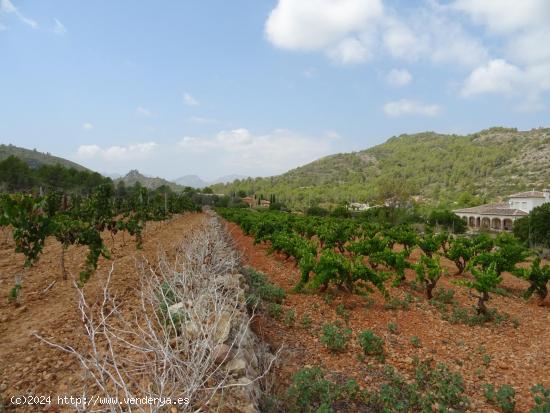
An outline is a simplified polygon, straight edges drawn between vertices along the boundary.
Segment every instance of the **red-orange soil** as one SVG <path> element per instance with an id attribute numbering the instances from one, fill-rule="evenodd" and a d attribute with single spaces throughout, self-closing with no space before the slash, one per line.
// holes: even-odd
<path id="1" fill-rule="evenodd" d="M 83 265 L 87 250 L 81 247 L 70 247 L 65 256 L 65 264 L 70 275 L 67 281 L 62 280 L 60 265 L 61 246 L 53 239 L 48 239 L 43 254 L 37 264 L 25 273 L 20 306 L 16 306 L 7 299 L 9 291 L 13 287 L 15 275 L 22 273 L 23 259 L 22 254 L 15 254 L 13 240 L 6 241 L 2 236 L 0 243 L 0 389 L 8 411 L 27 412 L 52 411 L 75 411 L 70 408 L 49 410 L 40 406 L 14 407 L 9 404 L 10 397 L 28 394 L 40 396 L 79 396 L 82 384 L 81 369 L 74 358 L 41 342 L 31 334 L 36 333 L 57 343 L 68 344 L 79 348 L 84 336 L 84 328 L 79 318 L 77 291 L 73 283 Z M 189 231 L 200 224 L 202 214 L 186 214 L 161 223 L 148 223 L 144 236 L 143 250 L 136 250 L 134 240 L 125 233 L 125 247 L 121 232 L 116 236 L 111 260 L 100 259 L 98 268 L 84 288 L 87 299 L 92 303 L 99 298 L 109 270 L 114 265 L 110 291 L 122 299 L 123 311 L 131 311 L 137 302 L 137 287 L 140 279 L 135 262 L 144 258 L 155 264 L 159 251 L 174 252 L 185 231 Z M 110 235 L 105 235 L 105 243 L 110 249 L 113 245 Z"/>
<path id="2" fill-rule="evenodd" d="M 513 294 L 509 297 L 493 294 L 488 306 L 510 315 L 510 320 L 497 326 L 493 321 L 481 326 L 453 324 L 443 320 L 439 311 L 426 300 L 422 292 L 404 287 L 390 288 L 391 295 L 402 298 L 406 291 L 415 297 L 408 310 L 386 309 L 384 298 L 377 291 L 368 298 L 331 289 L 332 301 L 327 303 L 323 294 L 298 294 L 291 291 L 301 276 L 291 259 L 286 262 L 281 254 L 268 255 L 268 244 L 254 245 L 253 238 L 244 235 L 237 225 L 228 222 L 228 227 L 242 258 L 243 263 L 265 273 L 272 282 L 284 288 L 287 294 L 284 305 L 285 309 L 295 309 L 297 321 L 293 327 L 287 327 L 283 321 L 276 321 L 259 314 L 253 325 L 257 333 L 274 348 L 285 346 L 275 374 L 275 381 L 282 390 L 288 384 L 291 374 L 304 367 L 318 365 L 330 372 L 356 379 L 361 386 L 368 387 L 377 384 L 374 374 L 376 362 L 369 359 L 362 363 L 357 359 L 360 349 L 355 338 L 360 331 L 370 329 L 385 340 L 386 361 L 405 375 L 412 373 L 414 357 L 442 362 L 463 376 L 467 394 L 472 400 L 471 412 L 491 412 L 497 410 L 485 401 L 481 384 L 490 383 L 497 385 L 508 384 L 516 389 L 516 412 L 526 412 L 534 405 L 529 389 L 538 382 L 550 388 L 550 306 L 538 306 L 535 298 L 527 302 L 520 297 L 527 283 L 504 273 L 502 287 Z M 337 320 L 336 308 L 341 303 L 349 313 L 350 326 L 353 330 L 353 339 L 345 353 L 330 353 L 319 341 L 317 333 L 324 323 Z M 450 274 L 439 281 L 438 288 L 455 289 L 455 300 L 463 307 L 473 307 L 474 301 L 467 288 L 454 285 L 456 268 L 452 262 L 445 260 L 444 264 Z M 299 322 L 306 313 L 311 317 L 312 326 L 304 329 Z M 412 336 L 417 336 L 422 344 L 419 348 L 411 344 Z M 389 332 L 388 323 L 396 323 L 398 334 Z M 407 270 L 407 280 L 414 280 L 414 272 Z M 411 258 L 419 258 L 416 250 Z"/>

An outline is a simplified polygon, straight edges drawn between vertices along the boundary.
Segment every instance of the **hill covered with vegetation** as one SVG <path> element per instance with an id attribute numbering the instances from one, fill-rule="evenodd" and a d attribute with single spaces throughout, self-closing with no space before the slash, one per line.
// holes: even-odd
<path id="1" fill-rule="evenodd" d="M 182 191 L 185 187 L 159 177 L 149 177 L 142 174 L 137 170 L 131 170 L 128 174 L 121 178 L 116 179 L 114 183 L 122 182 L 128 187 L 133 186 L 137 183 L 146 188 L 153 190 L 163 186 L 169 187 L 172 190 L 177 192 Z"/>
<path id="2" fill-rule="evenodd" d="M 249 194 L 275 194 L 279 200 L 293 207 L 306 207 L 312 205 L 335 205 L 347 202 L 381 202 L 385 200 L 413 196 L 434 204 L 450 204 L 471 205 L 499 198 L 516 191 L 542 187 L 550 183 L 550 129 L 541 128 L 525 131 L 503 128 L 493 128 L 465 136 L 440 134 L 431 132 L 393 137 L 382 144 L 363 151 L 332 155 L 274 177 L 237 180 L 230 184 L 213 186 L 214 192 L 230 194 L 243 191 Z"/>
<path id="3" fill-rule="evenodd" d="M 80 171 L 88 171 L 90 170 L 76 163 L 60 157 L 54 156 L 49 153 L 44 153 L 40 152 L 35 149 L 34 150 L 18 147 L 10 144 L 8 145 L 0 144 L 0 161 L 3 161 L 12 156 L 24 161 L 30 168 L 35 169 L 41 166 L 46 165 L 52 166 L 55 165 L 60 165 L 66 168 L 71 168 Z"/>

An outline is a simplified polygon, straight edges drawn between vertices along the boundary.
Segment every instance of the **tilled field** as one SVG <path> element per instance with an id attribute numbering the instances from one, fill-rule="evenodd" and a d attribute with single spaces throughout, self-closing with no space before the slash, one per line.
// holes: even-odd
<path id="1" fill-rule="evenodd" d="M 372 359 L 360 363 L 357 358 L 360 352 L 355 336 L 362 330 L 370 329 L 385 340 L 386 361 L 405 374 L 413 373 L 413 358 L 445 363 L 452 371 L 459 372 L 464 378 L 467 394 L 472 400 L 471 412 L 491 412 L 497 410 L 485 400 L 482 386 L 486 383 L 497 385 L 508 384 L 516 388 L 516 412 L 526 412 L 534 405 L 529 389 L 537 383 L 550 387 L 550 305 L 538 306 L 535 298 L 527 302 L 520 297 L 527 284 L 508 274 L 504 274 L 503 288 L 508 292 L 508 296 L 493 294 L 488 306 L 508 315 L 508 320 L 498 324 L 492 322 L 481 325 L 453 324 L 442 319 L 440 311 L 426 300 L 422 292 L 408 286 L 390 289 L 391 295 L 405 301 L 405 294 L 409 295 L 408 308 L 389 309 L 380 293 L 374 293 L 368 298 L 331 290 L 330 295 L 316 294 L 296 294 L 291 291 L 301 276 L 291 259 L 286 261 L 279 254 L 267 255 L 268 245 L 254 245 L 253 238 L 245 235 L 237 225 L 228 223 L 237 248 L 241 253 L 245 264 L 265 273 L 272 282 L 284 288 L 287 294 L 284 305 L 284 311 L 295 309 L 297 322 L 291 327 L 260 314 L 254 325 L 257 334 L 274 347 L 285 346 L 284 356 L 276 372 L 276 383 L 280 391 L 288 385 L 291 374 L 303 367 L 319 365 L 329 372 L 356 379 L 362 387 L 376 386 L 376 371 L 380 371 L 380 365 Z M 353 338 L 348 349 L 344 353 L 332 354 L 319 341 L 318 332 L 324 323 L 341 319 L 336 310 L 341 304 L 349 316 L 349 324 L 353 331 Z M 456 268 L 452 262 L 444 261 L 449 274 L 440 280 L 438 288 L 454 289 L 454 298 L 460 306 L 469 308 L 474 305 L 474 298 L 469 295 L 467 288 L 454 285 Z M 305 314 L 312 319 L 311 327 L 305 328 L 299 322 Z M 407 269 L 407 280 L 412 281 L 415 274 Z M 396 332 L 390 331 L 389 324 L 397 326 Z M 418 258 L 418 251 L 411 258 Z"/>
<path id="2" fill-rule="evenodd" d="M 11 397 L 27 394 L 38 395 L 68 395 L 79 396 L 82 382 L 80 366 L 73 357 L 40 342 L 33 334 L 36 333 L 58 343 L 69 344 L 78 347 L 83 335 L 84 326 L 79 318 L 77 291 L 73 282 L 84 262 L 86 252 L 85 248 L 71 247 L 65 255 L 65 265 L 70 275 L 67 281 L 62 280 L 60 265 L 61 246 L 54 240 L 48 239 L 42 256 L 37 264 L 24 274 L 20 306 L 7 302 L 8 293 L 14 284 L 15 275 L 22 273 L 23 261 L 21 254 L 15 254 L 12 240 L 6 242 L 3 236 L 0 242 L 0 392 L 7 402 Z M 148 223 L 142 250 L 136 250 L 134 241 L 126 233 L 124 243 L 122 233 L 117 234 L 114 243 L 110 236 L 105 237 L 106 244 L 112 251 L 112 260 L 100 259 L 98 269 L 84 288 L 84 292 L 91 302 L 99 298 L 109 270 L 113 267 L 111 282 L 111 291 L 123 299 L 123 309 L 132 310 L 137 304 L 137 293 L 139 278 L 136 263 L 144 259 L 155 263 L 160 250 L 166 251 L 168 255 L 173 254 L 184 233 L 195 230 L 200 224 L 203 214 L 185 214 L 160 223 Z M 11 407 L 7 404 L 8 411 L 44 411 L 37 406 L 29 409 Z"/>

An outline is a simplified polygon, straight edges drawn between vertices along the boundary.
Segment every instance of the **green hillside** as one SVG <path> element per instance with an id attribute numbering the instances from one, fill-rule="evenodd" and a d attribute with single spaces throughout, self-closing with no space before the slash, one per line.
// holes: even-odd
<path id="1" fill-rule="evenodd" d="M 10 156 L 14 156 L 26 162 L 31 168 L 35 169 L 42 165 L 60 165 L 69 168 L 73 168 L 80 171 L 89 171 L 88 169 L 78 164 L 62 158 L 54 156 L 48 153 L 44 153 L 33 150 L 22 148 L 12 145 L 8 145 L 0 144 L 0 162 L 6 159 Z"/>
<path id="2" fill-rule="evenodd" d="M 392 137 L 383 144 L 362 151 L 329 156 L 275 177 L 238 180 L 230 184 L 214 186 L 214 191 L 228 194 L 241 190 L 251 193 L 268 195 L 272 193 L 292 207 L 303 207 L 316 204 L 333 205 L 345 202 L 379 202 L 397 193 L 418 196 L 431 203 L 453 203 L 457 201 L 463 204 L 484 200 L 492 200 L 519 190 L 550 186 L 550 129 L 535 129 L 528 131 L 518 131 L 514 129 L 492 128 L 470 135 L 464 136 L 439 134 L 430 132 Z M 475 195 L 478 199 L 472 200 Z"/>

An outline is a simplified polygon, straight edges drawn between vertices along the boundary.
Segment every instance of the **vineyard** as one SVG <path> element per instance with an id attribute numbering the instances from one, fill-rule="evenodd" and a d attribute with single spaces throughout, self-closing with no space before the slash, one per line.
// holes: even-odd
<path id="1" fill-rule="evenodd" d="M 497 289 L 502 280 L 501 274 L 506 271 L 530 283 L 524 294 L 527 298 L 536 293 L 541 305 L 547 296 L 550 277 L 550 265 L 540 266 L 540 258 L 535 258 L 529 268 L 520 268 L 516 266 L 536 254 L 509 233 L 501 233 L 494 239 L 485 233 L 471 237 L 438 232 L 428 227 L 425 233 L 420 233 L 406 224 L 392 227 L 346 219 L 307 217 L 276 212 L 262 213 L 226 209 L 218 211 L 223 217 L 238 224 L 247 235 L 253 236 L 256 243 L 269 242 L 270 250 L 284 254 L 286 259 L 292 258 L 302 274 L 294 289 L 299 292 L 306 288 L 324 291 L 331 285 L 349 292 L 370 292 L 374 287 L 389 299 L 386 283 L 396 286 L 405 281 L 405 269 L 415 270 L 417 283 L 425 290 L 426 299 L 431 300 L 439 279 L 445 274 L 440 262 L 442 256 L 456 264 L 458 276 L 468 269 L 474 277 L 471 281 L 457 280 L 457 284 L 466 286 L 476 292 L 478 301 L 476 307 L 477 314 L 489 321 L 492 316 L 485 303 L 490 299 L 489 293 Z M 414 248 L 421 249 L 421 255 L 415 263 L 410 258 Z"/>
<path id="2" fill-rule="evenodd" d="M 439 375 L 438 381 L 452 380 L 454 388 L 425 390 L 432 395 L 430 411 L 491 411 L 542 412 L 550 405 L 548 396 L 549 358 L 546 350 L 548 314 L 547 288 L 550 277 L 550 265 L 510 234 L 455 235 L 431 227 L 389 226 L 353 219 L 305 216 L 271 211 L 260 212 L 238 209 L 218 209 L 218 213 L 233 223 L 232 231 L 245 263 L 262 271 L 287 294 L 284 298 L 268 303 L 255 327 L 268 342 L 289 346 L 287 364 L 278 371 L 283 400 L 309 397 L 308 403 L 321 409 L 323 404 L 348 406 L 346 411 L 360 411 L 370 405 L 376 411 L 425 411 L 421 395 L 415 407 L 398 395 L 426 386 L 426 381 L 407 389 L 395 383 L 428 374 Z M 338 384 L 349 378 L 364 391 L 351 396 Z M 335 391 L 326 400 L 313 392 L 317 385 Z M 385 374 L 390 366 L 405 374 L 405 379 Z M 457 376 L 437 370 L 442 364 Z M 316 411 L 303 408 L 289 411 Z M 387 385 L 372 393 L 383 382 Z M 378 391 L 390 392 L 382 395 Z"/>
<path id="3" fill-rule="evenodd" d="M 2 230 L 0 237 L 0 293 L 5 297 L 1 304 L 0 332 L 8 344 L 0 348 L 3 397 L 22 393 L 83 394 L 179 395 L 195 401 L 177 411 L 277 412 L 546 412 L 550 404 L 548 339 L 548 288 L 550 265 L 511 234 L 454 234 L 437 225 L 390 225 L 362 218 L 312 216 L 237 208 L 218 208 L 216 212 L 192 213 L 199 209 L 187 196 L 140 189 L 119 197 L 109 185 L 100 186 L 87 197 L 54 192 L 44 195 L 13 194 L 1 196 Z M 122 406 L 108 411 L 125 411 Z"/>
<path id="4" fill-rule="evenodd" d="M 60 271 L 64 280 L 68 279 L 64 263 L 65 250 L 72 245 L 86 246 L 88 250 L 83 267 L 79 274 L 79 284 L 84 285 L 96 269 L 99 257 L 109 258 L 110 253 L 101 236 L 104 231 L 108 231 L 114 243 L 114 237 L 118 232 L 127 233 L 135 238 L 137 249 L 141 248 L 143 240 L 143 229 L 147 221 L 162 221 L 168 219 L 171 215 L 188 211 L 197 211 L 198 207 L 186 196 L 172 193 L 152 193 L 143 187 L 125 196 L 115 196 L 112 184 L 101 184 L 89 196 L 71 195 L 55 190 L 44 196 L 37 196 L 29 194 L 8 194 L 0 195 L 0 230 L 7 233 L 11 230 L 15 246 L 15 252 L 23 254 L 25 258 L 24 269 L 31 267 L 39 260 L 46 239 L 51 236 L 57 240 L 62 247 L 60 257 Z M 9 299 L 17 301 L 22 288 L 23 276 L 18 275 Z"/>

